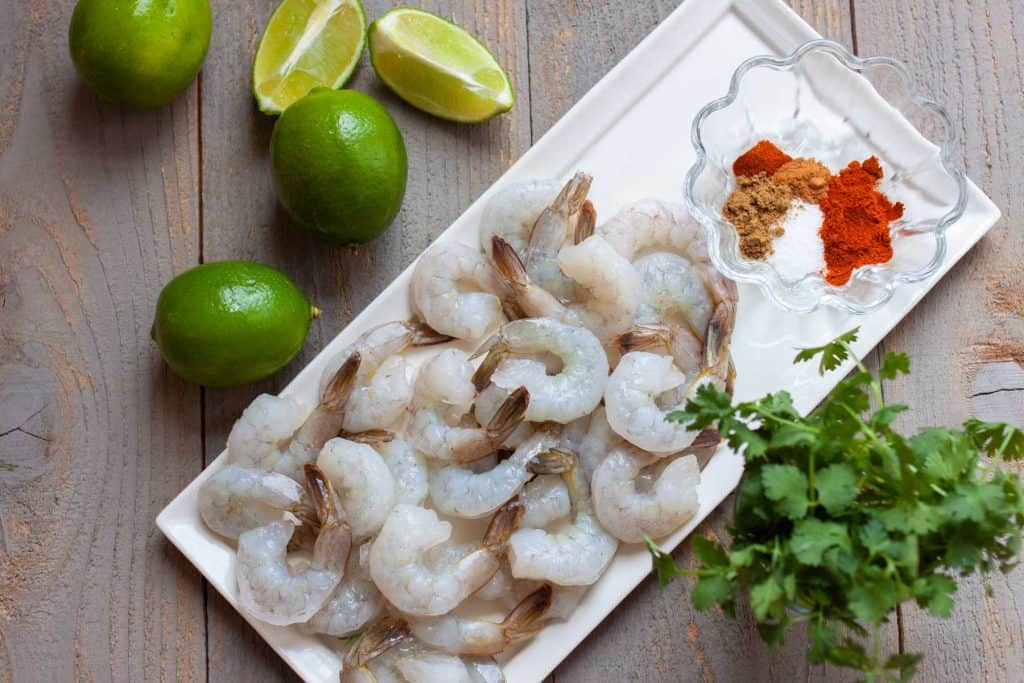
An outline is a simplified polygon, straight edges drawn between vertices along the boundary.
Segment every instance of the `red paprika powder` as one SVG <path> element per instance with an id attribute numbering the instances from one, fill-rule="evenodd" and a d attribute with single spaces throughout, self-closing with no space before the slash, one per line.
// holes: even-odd
<path id="1" fill-rule="evenodd" d="M 736 177 L 751 177 L 763 172 L 770 176 L 783 165 L 793 159 L 768 140 L 761 140 L 753 147 L 735 160 L 733 166 L 733 171 Z"/>
<path id="2" fill-rule="evenodd" d="M 893 253 L 889 228 L 890 222 L 902 217 L 904 208 L 902 203 L 893 203 L 882 193 L 876 189 L 877 182 L 884 176 L 877 157 L 870 157 L 862 163 L 854 161 L 830 179 L 827 193 L 819 202 L 825 218 L 819 232 L 824 244 L 825 278 L 831 284 L 839 286 L 848 282 L 854 269 L 865 265 L 883 263 L 891 260 Z"/>

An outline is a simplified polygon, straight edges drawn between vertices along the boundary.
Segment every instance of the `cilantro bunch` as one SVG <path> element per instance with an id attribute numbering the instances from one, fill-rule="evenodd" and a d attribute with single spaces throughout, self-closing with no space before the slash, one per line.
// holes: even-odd
<path id="1" fill-rule="evenodd" d="M 897 432 L 892 423 L 908 406 L 885 404 L 880 382 L 909 372 L 909 360 L 905 354 L 888 353 L 875 377 L 860 363 L 809 416 L 802 417 L 785 391 L 734 406 L 729 395 L 706 385 L 684 409 L 668 416 L 697 430 L 714 426 L 735 450 L 743 452 L 747 467 L 738 491 L 729 547 L 701 537 L 692 541 L 699 567 L 693 571 L 680 570 L 669 555 L 648 539 L 662 586 L 678 573 L 698 576 L 690 598 L 698 610 L 717 605 L 734 617 L 737 593 L 746 592 L 762 638 L 772 647 L 779 645 L 788 626 L 806 621 L 810 638 L 809 661 L 859 669 L 868 680 L 905 680 L 913 675 L 920 654 L 882 655 L 879 629 L 899 604 L 912 599 L 935 616 L 946 617 L 952 612 L 956 575 L 1011 569 L 1016 563 L 1024 520 L 1024 488 L 1017 475 L 1000 470 L 998 460 L 1024 458 L 1024 432 L 1007 424 L 968 420 L 961 429 L 927 428 L 910 437 Z M 847 359 L 857 359 L 850 346 L 856 339 L 856 328 L 824 346 L 800 351 L 794 363 L 819 359 L 819 373 L 835 370 Z M 872 646 L 864 643 L 873 634 Z"/>

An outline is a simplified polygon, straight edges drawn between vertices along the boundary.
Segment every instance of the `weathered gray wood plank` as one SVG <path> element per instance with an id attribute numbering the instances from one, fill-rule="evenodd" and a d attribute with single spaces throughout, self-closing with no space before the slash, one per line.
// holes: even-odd
<path id="1" fill-rule="evenodd" d="M 986 1 L 959 3 L 931 0 L 903 3 L 856 0 L 856 31 L 861 54 L 889 54 L 905 60 L 916 77 L 939 99 L 959 122 L 960 154 L 968 174 L 1003 208 L 1003 219 L 886 340 L 884 348 L 909 352 L 915 368 L 912 377 L 885 385 L 886 397 L 912 405 L 907 425 L 957 424 L 969 416 L 1024 422 L 1024 271 L 1022 267 L 1024 203 L 1020 190 L 1024 177 L 1017 151 L 1024 128 L 1024 56 L 1024 9 L 1019 2 Z M 993 595 L 987 596 L 980 580 L 961 581 L 953 618 L 939 621 L 915 608 L 906 609 L 903 623 L 905 649 L 927 655 L 919 679 L 930 681 L 1020 681 L 1024 665 L 1024 573 L 1019 570 L 1008 576 L 992 577 Z"/>
<path id="2" fill-rule="evenodd" d="M 200 575 L 155 530 L 154 516 L 201 470 L 199 392 L 168 373 L 148 335 L 156 296 L 165 281 L 198 259 L 198 107 L 195 87 L 171 107 L 152 113 L 132 113 L 99 104 L 78 82 L 67 54 L 66 35 L 73 1 L 0 2 L 0 232 L 0 681 L 141 680 L 202 680 L 205 676 L 203 599 Z"/>
<path id="3" fill-rule="evenodd" d="M 223 5 L 217 10 L 217 26 L 203 78 L 203 258 L 207 261 L 241 257 L 269 263 L 288 273 L 325 312 L 314 324 L 303 353 L 278 375 L 255 386 L 205 393 L 205 441 L 208 461 L 220 453 L 233 420 L 257 393 L 278 390 L 354 317 L 529 146 L 530 97 L 527 85 L 525 5 L 521 2 L 453 1 L 426 2 L 424 6 L 467 27 L 484 41 L 510 73 L 518 98 L 515 109 L 493 121 L 476 127 L 442 122 L 411 108 L 387 92 L 374 75 L 365 56 L 349 86 L 378 98 L 394 115 L 404 135 L 409 158 L 408 187 L 402 211 L 390 230 L 371 244 L 354 248 L 336 247 L 311 239 L 278 208 L 269 169 L 268 146 L 274 119 L 257 112 L 250 93 L 249 68 L 265 23 L 277 3 L 273 0 Z M 211 680 L 275 680 L 292 677 L 285 665 L 215 592 L 209 589 L 209 655 Z M 392 7 L 392 3 L 377 0 L 364 3 L 369 21 Z"/>

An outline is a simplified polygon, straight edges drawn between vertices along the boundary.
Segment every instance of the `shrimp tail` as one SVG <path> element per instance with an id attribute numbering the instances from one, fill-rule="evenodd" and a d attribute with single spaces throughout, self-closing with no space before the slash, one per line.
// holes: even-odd
<path id="1" fill-rule="evenodd" d="M 410 628 L 404 620 L 389 616 L 382 619 L 365 631 L 356 644 L 349 650 L 344 659 L 344 665 L 346 669 L 363 667 L 371 660 L 380 655 L 410 635 Z"/>
<path id="2" fill-rule="evenodd" d="M 354 432 L 342 431 L 339 436 L 350 441 L 372 445 L 391 442 L 395 439 L 395 434 L 391 431 L 380 429 L 371 429 L 366 431 Z"/>
<path id="3" fill-rule="evenodd" d="M 556 448 L 535 455 L 528 463 L 527 468 L 531 473 L 538 474 L 563 474 L 570 471 L 574 466 L 576 458 L 574 453 Z"/>
<path id="4" fill-rule="evenodd" d="M 347 402 L 355 386 L 357 374 L 362 360 L 360 351 L 353 351 L 337 370 L 324 391 L 321 401 L 322 406 L 331 411 L 342 408 Z"/>
<path id="5" fill-rule="evenodd" d="M 652 349 L 670 350 L 671 337 L 672 333 L 670 328 L 666 325 L 658 324 L 643 324 L 634 326 L 620 335 L 615 340 L 615 344 L 620 353 L 624 354 L 635 351 L 644 351 Z"/>
<path id="6" fill-rule="evenodd" d="M 316 538 L 313 551 L 313 567 L 342 573 L 350 553 L 352 542 L 352 534 L 339 498 L 330 481 L 315 463 L 307 463 L 304 467 L 306 479 L 306 489 L 316 511 L 320 524 L 320 531 Z"/>
<path id="7" fill-rule="evenodd" d="M 500 406 L 486 426 L 486 431 L 490 442 L 495 445 L 500 444 L 522 423 L 527 409 L 529 405 L 530 397 L 529 393 L 525 387 L 519 387 L 510 394 Z"/>
<path id="8" fill-rule="evenodd" d="M 525 508 L 518 495 L 499 508 L 489 524 L 482 541 L 482 547 L 491 550 L 498 549 L 504 546 L 512 534 L 518 527 L 524 513 Z"/>
<path id="9" fill-rule="evenodd" d="M 522 259 L 509 242 L 495 233 L 492 237 L 492 258 L 496 269 L 505 282 L 514 290 L 522 290 L 529 286 L 530 282 L 526 267 Z"/>
<path id="10" fill-rule="evenodd" d="M 511 610 L 502 623 L 504 627 L 506 641 L 510 642 L 534 636 L 545 624 L 545 618 L 551 606 L 553 597 L 553 590 L 550 584 L 545 584 L 540 588 L 528 595 Z"/>
<path id="11" fill-rule="evenodd" d="M 451 341 L 453 337 L 438 332 L 424 322 L 413 319 L 404 322 L 404 325 L 410 336 L 412 346 L 429 346 L 444 343 Z"/>
<path id="12" fill-rule="evenodd" d="M 721 442 L 722 438 L 718 431 L 714 428 L 708 427 L 699 432 L 692 443 L 680 453 L 683 455 L 694 455 L 702 468 L 714 453 Z"/>
<path id="13" fill-rule="evenodd" d="M 552 207 L 566 207 L 569 215 L 576 213 L 580 210 L 586 199 L 589 192 L 593 179 L 591 175 L 583 172 L 577 172 L 566 184 L 562 189 L 552 204 Z"/>
<path id="14" fill-rule="evenodd" d="M 573 242 L 578 245 L 594 234 L 597 218 L 596 209 L 593 203 L 589 199 L 583 202 L 577 217 L 574 229 Z"/>
<path id="15" fill-rule="evenodd" d="M 705 363 L 707 367 L 716 368 L 728 354 L 728 348 L 735 320 L 735 308 L 731 302 L 723 300 L 716 307 L 708 323 L 705 335 Z"/>
<path id="16" fill-rule="evenodd" d="M 483 361 L 473 374 L 472 381 L 477 391 L 482 391 L 490 384 L 492 375 L 497 369 L 507 352 L 504 344 L 501 340 L 499 334 L 495 334 L 481 345 L 469 358 L 474 359 L 484 355 Z"/>

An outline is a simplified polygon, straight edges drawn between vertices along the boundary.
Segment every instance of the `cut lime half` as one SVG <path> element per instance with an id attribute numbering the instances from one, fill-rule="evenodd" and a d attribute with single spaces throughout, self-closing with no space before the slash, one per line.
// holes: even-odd
<path id="1" fill-rule="evenodd" d="M 283 0 L 270 19 L 259 45 L 253 67 L 253 90 L 260 109 L 267 114 L 278 114 L 316 87 L 340 88 L 346 82 L 361 57 L 365 44 L 366 23 L 364 11 L 360 0 Z"/>
<path id="2" fill-rule="evenodd" d="M 438 117 L 460 122 L 482 122 L 510 109 L 515 99 L 509 78 L 493 55 L 468 31 L 432 13 L 412 8 L 398 8 L 388 12 L 373 22 L 369 30 L 370 60 L 377 74 L 384 83 L 409 104 Z"/>

